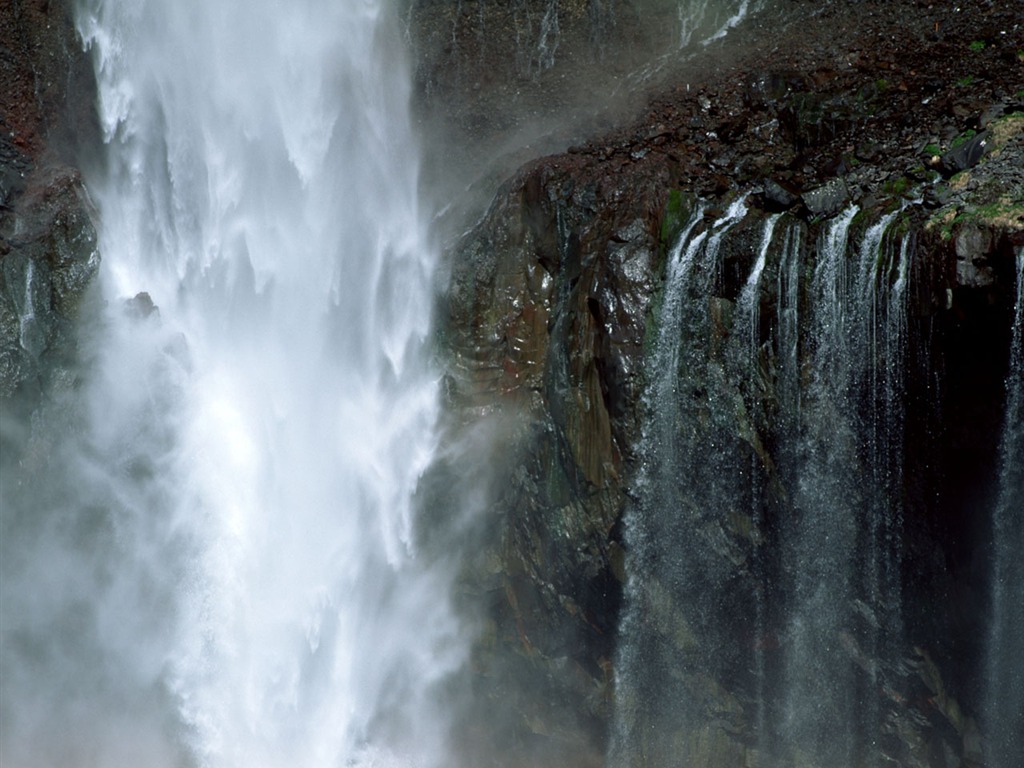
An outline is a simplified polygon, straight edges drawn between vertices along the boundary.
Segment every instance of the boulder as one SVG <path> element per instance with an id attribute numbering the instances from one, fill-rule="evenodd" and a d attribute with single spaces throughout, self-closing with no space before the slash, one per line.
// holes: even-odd
<path id="1" fill-rule="evenodd" d="M 839 212 L 843 207 L 849 198 L 849 191 L 844 180 L 840 178 L 836 178 L 815 189 L 802 193 L 801 198 L 808 211 L 814 216 L 829 215 Z"/>
<path id="2" fill-rule="evenodd" d="M 989 135 L 987 131 L 983 131 L 958 144 L 941 156 L 941 168 L 950 175 L 972 168 L 978 164 L 989 149 Z"/>

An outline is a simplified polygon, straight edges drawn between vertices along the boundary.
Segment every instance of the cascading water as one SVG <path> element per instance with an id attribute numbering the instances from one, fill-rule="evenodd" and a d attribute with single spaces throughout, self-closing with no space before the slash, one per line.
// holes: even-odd
<path id="1" fill-rule="evenodd" d="M 648 364 L 651 375 L 646 403 L 650 419 L 643 442 L 637 504 L 627 515 L 628 578 L 618 673 L 619 711 L 611 752 L 614 765 L 665 765 L 681 759 L 693 765 L 728 765 L 754 759 L 769 765 L 874 764 L 885 714 L 878 698 L 902 640 L 899 581 L 901 410 L 901 351 L 906 345 L 906 294 L 910 244 L 888 235 L 898 213 L 888 214 L 853 240 L 854 207 L 832 220 L 809 256 L 804 255 L 805 226 L 798 222 L 768 215 L 759 233 L 744 220 L 747 211 L 739 204 L 705 230 L 700 205 L 669 254 L 664 292 Z M 756 758 L 744 755 L 728 733 L 754 733 Z M 799 333 L 801 306 L 807 306 L 809 334 Z M 815 267 L 810 282 L 801 285 L 807 259 Z"/>
<path id="2" fill-rule="evenodd" d="M 773 242 L 776 228 L 781 216 L 777 214 L 766 219 L 756 260 L 739 297 L 733 324 L 733 374 L 742 377 L 752 371 L 761 371 L 761 331 L 760 316 L 761 280 Z M 754 697 L 758 704 L 752 717 L 755 732 L 764 733 L 767 729 L 767 711 L 763 704 L 768 694 L 767 648 L 764 639 L 768 633 L 767 596 L 759 593 L 754 601 L 753 632 L 753 648 Z M 764 516 L 765 491 L 755 479 L 759 477 L 764 447 L 750 452 L 749 476 L 751 485 L 750 502 L 750 520 L 754 531 L 763 531 L 767 525 Z M 769 569 L 766 559 L 754 552 L 752 570 L 757 581 L 764 585 L 769 579 Z M 780 249 L 784 259 L 795 247 L 794 227 L 788 227 Z M 754 433 L 750 429 L 746 438 L 751 441 Z"/>
<path id="3" fill-rule="evenodd" d="M 748 0 L 724 3 L 713 0 L 683 0 L 678 3 L 678 13 L 680 29 L 679 47 L 684 48 L 692 42 L 696 36 L 706 45 L 723 37 L 743 20 L 751 10 L 755 10 L 761 5 L 756 2 L 752 3 Z"/>
<path id="4" fill-rule="evenodd" d="M 766 0 L 667 0 L 665 6 L 658 8 L 653 17 L 662 20 L 657 30 L 652 30 L 652 37 L 660 42 L 653 49 L 659 53 L 652 61 L 648 58 L 634 71 L 623 79 L 628 88 L 637 88 L 655 81 L 666 72 L 689 60 L 702 47 L 710 46 L 720 41 L 751 17 L 769 7 Z M 667 10 L 670 15 L 674 6 L 675 19 L 664 17 L 657 12 Z"/>
<path id="5" fill-rule="evenodd" d="M 402 48 L 387 1 L 83 0 L 77 24 L 97 66 L 102 124 L 110 149 L 109 170 L 88 182 L 101 216 L 103 320 L 90 345 L 95 358 L 80 396 L 65 406 L 71 430 L 16 520 L 18 551 L 4 542 L 4 765 L 297 766 L 442 763 L 444 728 L 430 702 L 432 687 L 462 661 L 458 627 L 447 602 L 449 576 L 418 549 L 413 494 L 434 450 L 437 395 L 427 349 L 434 259 L 417 199 L 417 153 L 407 108 L 409 87 Z"/>
<path id="6" fill-rule="evenodd" d="M 96 58 L 111 166 L 88 183 L 102 218 L 102 309 L 88 305 L 83 380 L 58 389 L 36 418 L 16 479 L 2 488 L 2 764 L 15 766 L 451 765 L 442 684 L 464 663 L 466 635 L 449 604 L 452 574 L 422 539 L 416 501 L 419 478 L 435 454 L 436 378 L 426 351 L 434 262 L 416 197 L 416 147 L 409 125 L 402 47 L 385 1 L 81 0 L 80 31 Z M 908 371 L 908 297 L 914 242 L 893 232 L 897 212 L 864 229 L 854 208 L 825 223 L 749 212 L 742 200 L 717 215 L 698 203 L 671 249 L 647 361 L 651 372 L 634 507 L 627 518 L 627 577 L 610 765 L 878 766 L 901 737 L 901 719 L 929 716 L 969 751 L 976 732 L 925 657 L 904 647 L 902 584 L 904 422 L 920 371 Z M 1021 584 L 1024 367 L 1024 258 L 1019 254 L 998 502 L 993 513 L 992 597 L 982 709 L 987 765 L 1008 768 L 1018 763 L 1022 744 Z M 684 42 L 713 42 L 762 3 L 668 0 L 670 18 L 678 6 Z M 41 355 L 37 263 L 29 259 L 17 305 L 21 347 Z M 548 0 L 535 61 L 545 71 L 559 52 L 558 1 Z M 900 675 L 930 692 L 886 710 Z M 561 207 L 556 228 L 562 255 L 578 245 Z M 528 720 L 510 730 L 541 737 L 550 722 Z M 516 625 L 527 661 L 542 653 Z M 607 691 L 586 688 L 603 717 Z M 572 318 L 562 313 L 551 326 L 560 337 Z M 805 234 L 820 225 L 824 238 L 809 244 Z"/>
<path id="7" fill-rule="evenodd" d="M 881 656 L 880 637 L 890 644 L 899 638 L 898 524 L 899 502 L 881 476 L 899 464 L 899 433 L 885 417 L 896 405 L 897 391 L 877 392 L 876 367 L 887 372 L 889 363 L 878 348 L 878 327 L 883 325 L 886 348 L 903 348 L 899 319 L 889 326 L 877 317 L 874 309 L 890 295 L 888 273 L 879 278 L 883 236 L 896 215 L 891 213 L 865 232 L 857 249 L 849 248 L 850 227 L 858 209 L 850 208 L 824 231 L 812 284 L 811 378 L 799 407 L 800 434 L 787 471 L 793 484 L 793 515 L 784 525 L 791 593 L 780 739 L 785 748 L 809 755 L 812 760 L 850 766 L 866 759 L 863 744 L 875 738 L 881 724 L 873 695 L 862 694 L 854 662 L 872 667 Z M 898 280 L 892 296 L 897 318 L 904 283 Z M 878 686 L 878 669 L 869 669 L 872 686 Z M 892 442 L 884 451 L 877 449 L 883 435 Z M 876 412 L 880 402 L 885 413 Z"/>
<path id="8" fill-rule="evenodd" d="M 728 612 L 745 612 L 744 595 L 728 594 L 728 573 L 742 553 L 733 551 L 721 513 L 731 505 L 741 505 L 739 487 L 732 481 L 734 445 L 723 428 L 731 407 L 707 408 L 692 394 L 714 387 L 721 375 L 710 351 L 709 327 L 720 308 L 708 302 L 716 276 L 716 257 L 723 238 L 747 213 L 742 197 L 708 228 L 701 227 L 704 210 L 698 203 L 669 255 L 664 290 L 650 366 L 655 373 L 644 403 L 652 417 L 643 437 L 644 466 L 639 481 L 639 499 L 627 523 L 631 551 L 628 564 L 627 609 L 620 632 L 627 639 L 618 668 L 618 709 L 611 747 L 612 765 L 668 765 L 680 754 L 699 755 L 695 730 L 701 726 L 707 692 L 700 689 L 743 665 L 742 651 L 719 617 Z M 712 638 L 707 646 L 697 645 L 696 637 Z"/>
<path id="9" fill-rule="evenodd" d="M 1024 445 L 1024 247 L 1016 250 L 1017 291 L 1007 387 L 1007 400 L 1002 448 L 1002 466 L 1000 494 L 993 522 L 994 562 L 992 585 L 992 616 L 988 654 L 988 683 L 986 716 L 990 737 L 987 764 L 993 768 L 1008 768 L 1018 764 L 1024 751 L 1024 662 L 1021 658 L 1021 645 L 1024 635 L 1024 563 L 1021 556 L 1024 546 Z"/>

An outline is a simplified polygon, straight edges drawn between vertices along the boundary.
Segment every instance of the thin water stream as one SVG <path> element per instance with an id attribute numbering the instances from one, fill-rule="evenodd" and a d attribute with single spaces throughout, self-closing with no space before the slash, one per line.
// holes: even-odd
<path id="1" fill-rule="evenodd" d="M 992 580 L 992 619 L 988 645 L 986 718 L 991 740 L 987 758 L 992 768 L 1008 768 L 1017 764 L 1024 753 L 1024 663 L 1021 659 L 1021 644 L 1024 640 L 1024 559 L 1020 556 L 1024 548 L 1024 407 L 1024 247 L 1016 249 L 1016 293 L 1010 355 L 1010 368 L 1006 383 L 1006 404 L 1001 456 L 1002 461 L 999 495 L 993 522 L 994 558 Z"/>
<path id="2" fill-rule="evenodd" d="M 885 686 L 886 665 L 895 664 L 902 645 L 900 592 L 902 389 L 899 351 L 906 347 L 906 289 L 910 245 L 887 236 L 897 212 L 854 234 L 855 206 L 830 221 L 806 255 L 802 222 L 767 215 L 756 234 L 744 220 L 748 213 L 741 200 L 714 222 L 704 222 L 700 203 L 672 248 L 648 362 L 647 419 L 636 502 L 627 514 L 628 577 L 618 673 L 620 710 L 611 753 L 616 765 L 665 765 L 680 753 L 696 764 L 729 764 L 750 759 L 768 765 L 868 765 L 882 760 L 875 747 L 886 716 L 874 691 Z M 722 275 L 725 261 L 749 259 L 747 276 L 732 290 Z M 753 740 L 744 749 L 728 734 L 748 732 Z M 806 331 L 797 323 L 801 306 L 807 306 Z"/>

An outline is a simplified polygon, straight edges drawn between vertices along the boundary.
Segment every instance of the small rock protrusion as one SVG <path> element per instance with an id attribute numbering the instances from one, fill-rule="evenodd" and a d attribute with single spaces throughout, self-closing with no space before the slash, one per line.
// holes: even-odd
<path id="1" fill-rule="evenodd" d="M 988 259 L 988 254 L 991 244 L 991 236 L 986 232 L 974 227 L 967 227 L 957 235 L 955 244 L 957 281 L 959 285 L 970 288 L 981 288 L 991 286 L 995 281 L 995 277 Z"/>
<path id="2" fill-rule="evenodd" d="M 835 178 L 820 187 L 802 194 L 801 197 L 808 211 L 814 215 L 829 215 L 839 212 L 849 197 L 849 191 L 843 179 Z"/>
<path id="3" fill-rule="evenodd" d="M 972 168 L 978 164 L 988 149 L 988 132 L 984 131 L 948 151 L 941 157 L 941 167 L 950 175 Z"/>
<path id="4" fill-rule="evenodd" d="M 770 212 L 782 212 L 791 208 L 800 201 L 799 192 L 795 189 L 784 185 L 772 179 L 768 179 L 762 185 L 762 192 L 764 208 Z"/>
<path id="5" fill-rule="evenodd" d="M 155 313 L 159 316 L 159 309 L 152 299 L 148 292 L 141 292 L 125 302 L 127 312 L 133 319 L 143 320 Z"/>

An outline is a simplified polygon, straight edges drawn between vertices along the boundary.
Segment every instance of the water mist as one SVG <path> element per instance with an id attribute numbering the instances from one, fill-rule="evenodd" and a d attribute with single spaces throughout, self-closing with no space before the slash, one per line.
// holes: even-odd
<path id="1" fill-rule="evenodd" d="M 431 765 L 442 762 L 444 728 L 430 699 L 436 686 L 461 663 L 463 643 L 447 600 L 449 573 L 418 551 L 414 492 L 435 450 L 436 378 L 427 351 L 434 261 L 417 198 L 417 147 L 409 126 L 407 66 L 389 2 L 316 0 L 89 0 L 78 9 L 78 29 L 95 62 L 109 167 L 87 183 L 99 212 L 103 307 L 91 332 L 87 384 L 52 417 L 65 432 L 17 499 L 4 533 L 4 765 L 201 766 Z"/>

